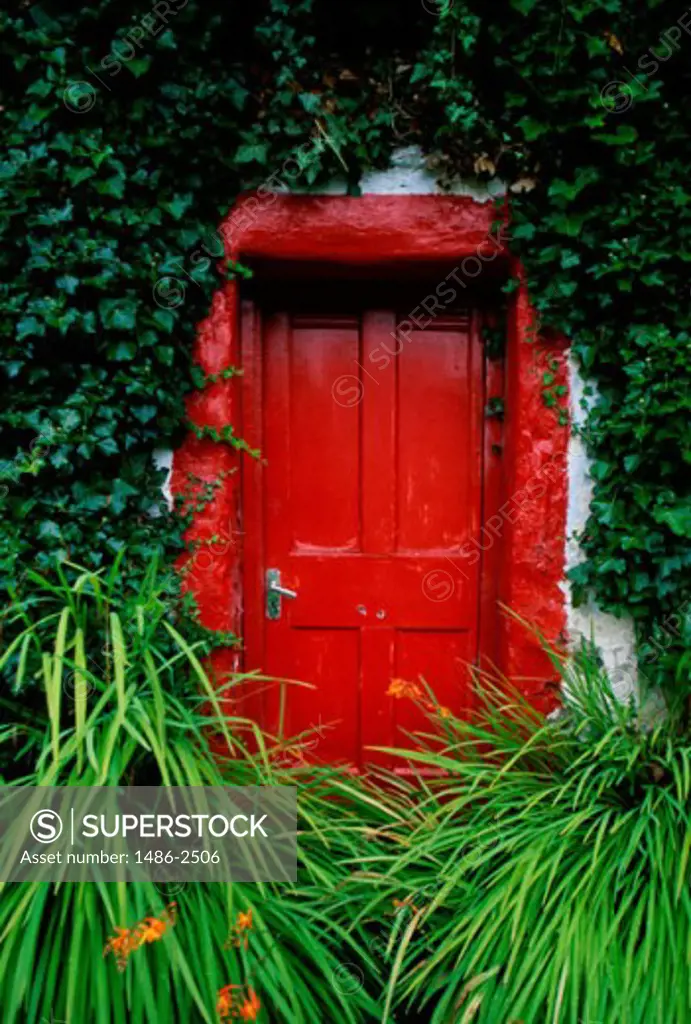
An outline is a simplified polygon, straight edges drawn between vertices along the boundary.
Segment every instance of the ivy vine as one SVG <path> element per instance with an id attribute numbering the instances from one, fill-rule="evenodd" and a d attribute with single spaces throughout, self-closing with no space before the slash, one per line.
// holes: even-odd
<path id="1" fill-rule="evenodd" d="M 571 0 L 557 5 L 524 0 L 434 2 L 275 0 L 249 5 L 177 0 L 153 6 L 140 0 L 104 0 L 77 8 L 57 1 L 0 12 L 0 48 L 7 71 L 3 84 L 2 265 L 0 452 L 0 586 L 6 591 L 30 563 L 49 568 L 56 556 L 96 566 L 125 546 L 134 574 L 157 554 L 172 562 L 181 549 L 183 523 L 162 504 L 153 450 L 177 445 L 185 430 L 184 397 L 190 388 L 214 385 L 189 365 L 194 332 L 220 282 L 217 227 L 240 190 L 269 183 L 312 188 L 339 176 L 354 195 L 365 169 L 387 166 L 393 148 L 419 143 L 444 183 L 458 174 L 504 181 L 512 201 L 512 232 L 542 324 L 567 336 L 583 372 L 595 386 L 583 433 L 593 462 L 594 497 L 583 543 L 586 559 L 571 574 L 578 599 L 592 593 L 606 609 L 634 616 L 650 681 L 679 685 L 688 679 L 691 510 L 689 474 L 691 431 L 689 373 L 691 197 L 687 182 L 691 153 L 688 95 L 691 42 L 683 4 L 657 0 Z M 543 381 L 555 409 L 563 407 L 563 386 L 546 366 Z M 218 443 L 241 444 L 230 423 Z M 309 158 L 294 158 L 309 143 Z"/>

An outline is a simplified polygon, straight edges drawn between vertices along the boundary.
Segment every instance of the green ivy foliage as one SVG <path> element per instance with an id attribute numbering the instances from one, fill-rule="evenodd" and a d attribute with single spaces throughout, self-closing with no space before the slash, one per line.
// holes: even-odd
<path id="1" fill-rule="evenodd" d="M 581 540 L 586 558 L 571 573 L 576 600 L 592 593 L 605 608 L 635 617 L 645 678 L 652 682 L 688 683 L 691 640 L 691 366 L 690 329 L 691 192 L 687 184 L 691 147 L 689 101 L 691 78 L 691 16 L 688 5 L 650 0 L 633 5 L 621 0 L 578 0 L 556 5 L 520 0 L 491 6 L 458 0 L 443 9 L 433 42 L 414 68 L 414 80 L 439 94 L 439 117 L 426 120 L 426 147 L 443 149 L 448 170 L 479 168 L 497 174 L 509 184 L 512 209 L 512 241 L 527 270 L 529 289 L 543 325 L 566 334 L 583 373 L 593 383 L 582 433 L 592 463 L 593 495 L 590 518 Z"/>
<path id="2" fill-rule="evenodd" d="M 95 567 L 126 545 L 133 573 L 158 553 L 170 562 L 181 546 L 182 522 L 162 508 L 154 448 L 175 446 L 184 431 L 183 397 L 192 386 L 207 386 L 191 374 L 190 357 L 195 328 L 226 272 L 216 228 L 240 190 L 262 184 L 313 187 L 339 174 L 355 195 L 364 169 L 386 166 L 393 147 L 420 142 L 445 178 L 458 172 L 504 179 L 511 192 L 513 237 L 543 324 L 565 332 L 587 377 L 597 385 L 583 432 L 593 461 L 594 499 L 583 545 L 586 559 L 572 574 L 578 597 L 592 593 L 607 609 L 634 615 L 653 682 L 687 673 L 691 518 L 689 498 L 689 281 L 691 217 L 687 179 L 691 155 L 688 95 L 691 37 L 682 25 L 685 6 L 663 0 L 577 0 L 555 5 L 528 0 L 404 0 L 294 0 L 264 0 L 256 5 L 176 0 L 154 6 L 142 0 L 102 0 L 87 7 L 49 1 L 0 13 L 0 51 L 3 57 L 2 266 L 0 449 L 0 584 L 7 589 L 29 563 L 48 568 L 57 555 Z M 235 440 L 231 423 L 218 444 Z"/>
<path id="3" fill-rule="evenodd" d="M 308 87 L 322 79 L 322 71 L 305 72 L 314 38 L 304 33 L 301 19 L 310 4 L 272 3 L 266 12 L 220 3 L 174 2 L 167 4 L 102 0 L 97 4 L 61 12 L 55 4 L 0 14 L 0 48 L 8 73 L 1 96 L 5 125 L 2 163 L 2 403 L 0 409 L 0 497 L 2 520 L 0 576 L 5 586 L 18 578 L 22 565 L 52 566 L 56 555 L 96 566 L 127 544 L 130 564 L 145 563 L 161 547 L 171 558 L 180 547 L 181 523 L 161 506 L 162 475 L 151 460 L 155 448 L 175 445 L 184 430 L 183 397 L 192 385 L 190 361 L 195 325 L 208 310 L 223 249 L 216 227 L 241 189 L 281 169 L 297 147 L 325 134 L 321 97 Z M 357 155 L 367 162 L 386 161 L 376 122 L 356 112 L 368 102 L 359 92 L 344 98 L 345 139 L 358 137 Z M 329 134 L 329 144 L 314 148 L 303 174 L 306 184 L 343 170 L 343 159 Z M 359 131 L 372 135 L 372 145 L 358 138 Z"/>
<path id="4" fill-rule="evenodd" d="M 229 272 L 247 276 L 244 268 L 224 265 L 219 225 L 241 189 L 267 182 L 271 188 L 311 184 L 340 174 L 356 185 L 358 165 L 387 165 L 389 111 L 361 76 L 350 77 L 342 62 L 315 61 L 310 0 L 290 4 L 275 0 L 258 6 L 178 0 L 152 5 L 146 0 L 106 0 L 77 8 L 55 1 L 0 13 L 0 47 L 6 72 L 0 96 L 4 125 L 0 178 L 2 249 L 0 388 L 0 595 L 21 593 L 27 569 L 54 570 L 56 558 L 92 568 L 111 565 L 114 554 L 127 548 L 123 586 L 134 585 L 155 557 L 170 564 L 181 550 L 184 518 L 168 513 L 160 489 L 164 476 L 153 460 L 155 449 L 175 447 L 190 427 L 183 412 L 186 393 L 213 384 L 190 365 L 196 325 L 208 311 L 212 295 Z M 220 431 L 202 434 L 219 443 L 243 447 L 230 423 Z M 328 10 L 322 10 L 322 32 L 334 33 Z"/>

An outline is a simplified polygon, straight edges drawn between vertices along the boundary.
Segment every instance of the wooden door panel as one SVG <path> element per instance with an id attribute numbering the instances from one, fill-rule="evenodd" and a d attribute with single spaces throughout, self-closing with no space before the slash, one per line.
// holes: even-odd
<path id="1" fill-rule="evenodd" d="M 324 761 L 346 760 L 357 763 L 360 753 L 360 728 L 359 685 L 361 658 L 359 630 L 323 629 L 310 629 L 298 628 L 293 638 L 294 678 L 300 681 L 316 682 L 318 690 L 286 683 L 286 692 L 284 729 L 287 736 L 296 735 L 305 730 L 313 730 L 307 744 L 317 760 Z"/>
<path id="2" fill-rule="evenodd" d="M 408 734 L 415 732 L 430 733 L 430 724 L 423 710 L 411 700 L 394 700 L 386 694 L 392 678 L 419 682 L 421 691 L 427 696 L 421 678 L 433 688 L 439 707 L 452 707 L 461 714 L 468 711 L 472 704 L 469 665 L 475 657 L 472 635 L 468 631 L 395 629 L 367 627 L 362 632 L 362 727 L 363 747 L 400 747 L 409 745 Z M 369 752 L 366 759 L 390 765 L 390 759 Z"/>
<path id="3" fill-rule="evenodd" d="M 404 551 L 448 550 L 460 547 L 472 527 L 473 511 L 470 489 L 472 479 L 468 471 L 468 456 L 472 448 L 473 423 L 469 414 L 472 408 L 470 389 L 470 347 L 467 342 L 467 328 L 458 324 L 444 328 L 438 327 L 411 333 L 398 358 L 397 420 L 397 550 Z"/>
<path id="4" fill-rule="evenodd" d="M 287 339 L 289 420 L 284 426 L 289 433 L 289 500 L 292 530 L 292 550 L 358 550 L 360 546 L 360 514 L 358 482 L 360 478 L 360 419 L 351 409 L 335 403 L 331 389 L 334 378 L 352 372 L 360 357 L 360 325 L 352 318 L 326 325 L 311 322 L 305 318 L 293 318 Z"/>
<path id="5" fill-rule="evenodd" d="M 423 679 L 433 690 L 438 704 L 442 707 L 453 708 L 456 713 L 469 710 L 472 702 L 468 664 L 473 661 L 475 654 L 472 644 L 472 637 L 469 631 L 435 630 L 403 630 L 396 632 L 394 671 L 396 678 L 411 680 Z M 424 715 L 412 701 L 396 701 L 394 713 L 394 730 L 398 743 L 402 743 L 402 731 L 429 730 L 429 724 Z"/>

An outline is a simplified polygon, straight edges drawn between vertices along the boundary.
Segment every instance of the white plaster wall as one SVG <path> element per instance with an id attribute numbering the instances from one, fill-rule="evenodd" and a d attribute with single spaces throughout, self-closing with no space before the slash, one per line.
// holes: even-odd
<path id="1" fill-rule="evenodd" d="M 161 486 L 161 493 L 166 502 L 168 508 L 172 513 L 174 506 L 174 499 L 171 487 L 173 468 L 173 464 L 174 452 L 170 449 L 156 449 L 153 453 L 153 458 L 154 464 L 157 470 L 166 470 L 167 474 Z M 152 515 L 156 516 L 160 514 L 158 508 L 153 507 L 151 511 Z"/>
<path id="2" fill-rule="evenodd" d="M 488 202 L 497 196 L 506 193 L 505 184 L 497 179 L 488 183 L 460 178 L 455 179 L 446 190 L 440 189 L 433 171 L 428 168 L 421 150 L 417 145 L 396 150 L 392 156 L 390 168 L 385 171 L 368 171 L 363 177 L 360 183 L 363 194 L 429 194 L 440 193 L 467 196 L 480 203 Z"/>
<path id="3" fill-rule="evenodd" d="M 506 191 L 504 184 L 497 179 L 487 183 L 458 178 L 445 189 L 440 189 L 434 172 L 427 167 L 427 162 L 419 146 L 409 146 L 395 151 L 392 155 L 390 167 L 386 170 L 371 170 L 366 172 L 359 183 L 363 194 L 443 194 L 466 195 L 478 202 L 487 202 Z M 329 184 L 319 189 L 319 194 L 340 195 L 348 193 L 346 177 L 335 177 Z M 312 194 L 316 191 L 297 179 L 289 191 L 300 194 Z"/>
<path id="4" fill-rule="evenodd" d="M 573 646 L 580 645 L 581 638 L 594 641 L 599 649 L 615 693 L 622 701 L 637 694 L 637 668 L 633 622 L 628 618 L 618 618 L 599 609 L 591 602 L 577 608 L 573 605 L 570 585 L 564 583 L 563 588 L 566 596 L 568 632 Z M 583 553 L 574 535 L 582 532 L 587 521 L 593 486 L 589 471 L 589 461 L 582 441 L 576 432 L 571 433 L 568 451 L 568 498 L 566 556 L 567 570 L 584 560 Z M 572 422 L 581 426 L 587 414 L 588 402 L 594 401 L 594 395 L 585 400 L 584 383 L 574 359 L 569 358 L 569 379 Z"/>

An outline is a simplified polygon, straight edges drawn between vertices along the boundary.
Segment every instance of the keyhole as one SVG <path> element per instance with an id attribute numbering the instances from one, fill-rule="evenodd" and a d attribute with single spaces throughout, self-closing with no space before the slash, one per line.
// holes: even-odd
<path id="1" fill-rule="evenodd" d="M 364 605 L 361 604 L 357 606 L 357 612 L 361 615 L 366 616 L 367 613 L 366 608 Z"/>
<path id="2" fill-rule="evenodd" d="M 385 618 L 386 616 L 385 610 L 381 609 L 376 612 L 376 618 L 381 620 Z"/>

